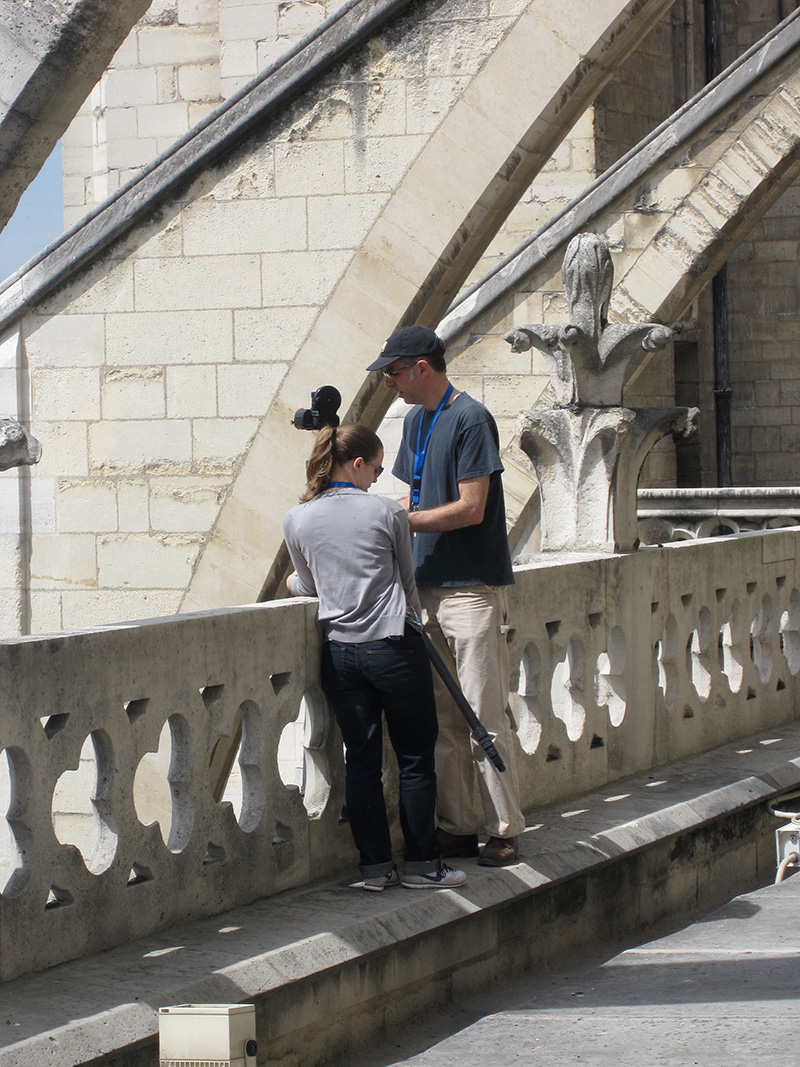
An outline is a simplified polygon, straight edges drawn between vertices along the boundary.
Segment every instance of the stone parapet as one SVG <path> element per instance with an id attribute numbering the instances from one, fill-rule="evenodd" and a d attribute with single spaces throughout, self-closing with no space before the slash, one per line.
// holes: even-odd
<path id="1" fill-rule="evenodd" d="M 254 1003 L 259 1051 L 287 1067 L 376 1058 L 376 1046 L 396 1057 L 411 1029 L 427 1025 L 436 1009 L 464 1012 L 467 996 L 501 996 L 506 983 L 523 972 L 549 980 L 566 964 L 615 954 L 620 942 L 640 944 L 658 929 L 699 919 L 734 896 L 769 883 L 775 878 L 775 818 L 768 812 L 773 801 L 800 785 L 799 728 L 795 723 L 774 735 L 759 735 L 674 764 L 536 811 L 521 839 L 520 862 L 503 870 L 482 868 L 473 860 L 460 861 L 469 877 L 461 888 L 424 895 L 399 889 L 367 896 L 343 872 L 307 888 L 239 908 L 220 918 L 183 923 L 145 940 L 3 986 L 5 1025 L 0 1032 L 0 1059 L 18 1067 L 94 1067 L 100 1062 L 124 1062 L 127 1067 L 151 1067 L 157 1056 L 158 1007 L 171 1004 Z M 739 921 L 763 904 L 785 964 L 762 999 L 781 996 L 774 1010 L 785 1015 L 793 955 L 786 943 L 800 892 L 800 880 L 793 878 L 776 890 L 783 904 L 736 900 L 724 924 L 739 951 L 732 974 L 716 952 L 706 973 L 705 999 L 718 999 L 723 1013 L 733 984 L 739 991 L 753 945 L 748 924 Z M 677 994 L 672 957 L 655 976 L 652 960 L 626 981 L 644 980 L 647 1005 L 658 1011 L 665 1000 L 681 1015 L 699 1013 L 697 982 L 685 981 Z M 547 1046 L 550 1061 L 571 1062 L 575 1054 L 574 1014 L 587 1011 L 573 985 L 567 1008 L 554 1017 L 560 1036 Z M 543 1022 L 528 1018 L 523 1040 L 516 1024 L 490 1036 L 494 1053 L 512 1063 L 520 1048 L 534 1048 Z M 641 1028 L 643 1008 L 622 997 L 617 1013 Z M 597 1008 L 597 1025 L 608 1032 L 609 1015 Z M 769 945 L 763 952 L 774 973 L 777 960 Z M 751 1014 L 754 1027 L 763 1032 L 764 1014 Z M 593 984 L 597 1004 L 607 987 Z M 701 967 L 694 955 L 685 967 Z M 442 1061 L 440 1045 L 430 1053 Z M 791 1032 L 781 1047 L 792 1048 Z"/>
<path id="2" fill-rule="evenodd" d="M 343 776 L 341 743 L 319 689 L 315 601 L 280 602 L 0 643 L 0 786 L 6 818 L 0 821 L 0 965 L 4 979 L 108 948 L 185 919 L 209 916 L 340 871 L 355 859 L 348 829 L 342 822 Z M 640 550 L 626 555 L 547 556 L 517 568 L 510 596 L 511 711 L 515 721 L 522 806 L 526 812 L 759 731 L 795 721 L 800 663 L 800 531 L 789 529 Z M 241 729 L 242 743 L 226 796 L 215 801 L 209 772 Z M 396 770 L 385 778 L 394 832 L 400 838 L 395 804 Z M 187 544 L 176 534 L 171 542 L 178 568 Z M 105 566 L 116 566 L 112 538 Z M 74 551 L 86 551 L 79 534 Z M 54 542 L 52 567 L 60 567 Z"/>
<path id="3" fill-rule="evenodd" d="M 799 525 L 800 521 L 800 488 L 789 486 L 771 488 L 749 487 L 678 489 L 639 489 L 638 496 L 639 537 L 644 545 Z"/>

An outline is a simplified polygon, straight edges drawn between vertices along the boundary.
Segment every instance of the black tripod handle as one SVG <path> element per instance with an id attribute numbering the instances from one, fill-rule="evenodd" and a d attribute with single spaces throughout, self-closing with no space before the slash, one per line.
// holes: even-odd
<path id="1" fill-rule="evenodd" d="M 421 624 L 407 616 L 407 620 L 414 630 L 420 634 L 426 651 L 431 662 L 458 706 L 468 724 L 475 739 L 481 746 L 498 771 L 503 772 L 506 768 L 488 733 L 479 720 L 444 661 Z"/>

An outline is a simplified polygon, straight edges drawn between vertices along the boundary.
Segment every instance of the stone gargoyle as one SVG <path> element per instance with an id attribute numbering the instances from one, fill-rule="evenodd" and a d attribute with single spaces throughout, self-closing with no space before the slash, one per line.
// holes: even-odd
<path id="1" fill-rule="evenodd" d="M 10 418 L 0 418 L 0 471 L 4 471 L 13 467 L 34 465 L 39 462 L 42 452 L 41 444 L 28 430 L 15 420 Z"/>

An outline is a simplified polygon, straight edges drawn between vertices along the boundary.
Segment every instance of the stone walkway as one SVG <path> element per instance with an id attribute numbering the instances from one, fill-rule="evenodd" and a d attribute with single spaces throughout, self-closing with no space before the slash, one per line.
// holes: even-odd
<path id="1" fill-rule="evenodd" d="M 607 957 L 632 944 L 637 928 L 666 933 L 655 921 L 672 922 L 672 930 L 696 917 L 697 909 L 774 878 L 774 818 L 767 809 L 770 799 L 800 790 L 800 722 L 537 811 L 525 832 L 519 864 L 496 871 L 465 860 L 470 879 L 462 889 L 422 894 L 399 890 L 367 895 L 353 883 L 352 874 L 266 899 L 218 917 L 175 926 L 151 937 L 5 984 L 0 990 L 0 1067 L 75 1067 L 79 1064 L 150 1067 L 157 1063 L 157 1008 L 172 1004 L 257 1003 L 261 1063 L 363 1067 L 538 1063 L 649 1067 L 656 1064 L 800 1064 L 794 1048 L 800 985 L 797 921 L 800 877 L 735 899 L 714 916 L 660 940 L 599 962 L 604 938 Z M 578 969 L 556 971 L 567 958 L 584 961 Z"/>
<path id="2" fill-rule="evenodd" d="M 342 1067 L 377 1067 L 391 1064 L 412 1067 L 482 1067 L 521 1063 L 551 1067 L 637 1067 L 698 1065 L 702 1067 L 748 1067 L 771 1064 L 789 1067 L 799 1064 L 798 1025 L 800 1005 L 800 875 L 737 898 L 700 921 L 661 938 L 627 950 L 602 962 L 520 979 L 429 1020 L 425 1027 L 405 1034 L 401 1042 L 389 1042 L 373 1056 L 347 1060 Z"/>

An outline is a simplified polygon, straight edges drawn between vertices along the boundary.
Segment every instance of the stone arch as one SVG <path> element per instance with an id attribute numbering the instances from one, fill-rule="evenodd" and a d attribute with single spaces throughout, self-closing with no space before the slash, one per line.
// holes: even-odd
<path id="1" fill-rule="evenodd" d="M 448 74 L 459 87 L 437 120 L 409 144 L 403 168 L 373 204 L 359 246 L 331 255 L 318 301 L 296 325 L 285 359 L 232 361 L 226 371 L 257 385 L 239 395 L 263 389 L 265 406 L 250 415 L 242 449 L 201 501 L 204 517 L 193 530 L 142 535 L 147 552 L 175 560 L 173 585 L 141 607 L 119 609 L 130 617 L 244 602 L 275 591 L 282 568 L 280 518 L 296 498 L 305 454 L 290 423 L 292 413 L 320 383 L 321 368 L 334 367 L 349 415 L 377 426 L 386 402 L 363 368 L 392 327 L 411 318 L 434 324 L 527 183 L 615 67 L 670 4 L 664 0 L 587 2 L 564 28 L 553 6 L 520 2 L 472 69 Z M 541 289 L 571 233 L 591 226 L 626 246 L 612 313 L 674 320 L 758 216 L 794 177 L 797 162 L 791 136 L 779 135 L 791 126 L 798 19 L 790 18 L 718 84 L 649 138 L 641 153 L 632 153 L 483 284 L 469 291 L 439 324 L 456 360 L 470 347 L 470 334 L 487 334 L 496 345 L 501 300 Z M 76 346 L 94 384 L 101 373 L 115 389 L 125 377 L 130 355 L 120 343 L 106 363 L 106 347 L 123 321 L 158 348 L 165 314 L 190 326 L 201 319 L 195 308 L 161 309 L 179 272 L 190 281 L 224 268 L 217 260 L 193 263 L 183 244 L 194 216 L 194 242 L 206 221 L 197 206 L 243 205 L 238 190 L 229 188 L 237 161 L 250 160 L 263 149 L 281 99 L 292 115 L 279 129 L 283 153 L 315 144 L 321 128 L 312 96 L 360 73 L 366 82 L 385 85 L 403 40 L 397 21 L 377 28 L 360 21 L 356 4 L 352 42 L 338 42 L 335 62 L 288 94 L 266 100 L 277 81 L 284 93 L 292 62 L 306 63 L 301 50 L 189 137 L 0 294 L 0 328 L 22 322 L 23 346 L 35 372 L 41 350 L 71 346 L 70 315 L 83 316 L 87 333 Z M 227 306 L 219 337 L 230 333 L 232 320 L 262 309 L 268 250 L 243 254 L 224 279 L 229 288 L 252 286 L 251 300 Z M 115 473 L 103 452 L 104 439 L 117 431 L 91 409 L 84 420 L 92 425 L 93 468 L 79 490 L 100 503 Z M 159 466 L 160 457 L 126 458 L 128 482 L 184 475 L 196 460 L 187 447 L 167 471 Z M 760 146 L 762 163 L 725 195 L 723 213 L 713 215 L 718 182 L 740 162 L 736 152 Z M 509 505 L 528 523 L 533 486 L 529 474 L 508 462 Z M 288 272 L 296 282 L 315 255 L 282 247 Z M 112 569 L 119 554 L 115 533 L 92 533 Z M 50 365 L 40 384 L 57 394 L 61 376 Z M 178 417 L 169 427 L 188 441 L 193 429 Z M 539 55 L 537 78 L 519 79 L 534 54 Z M 87 583 L 85 600 L 95 621 L 98 594 Z M 170 508 L 185 489 L 170 485 L 165 490 Z M 75 625 L 81 617 L 64 615 L 48 628 Z M 266 192 L 253 200 L 261 212 L 270 202 Z M 165 410 L 150 428 L 162 429 L 170 417 Z M 322 34 L 312 42 L 315 55 L 325 48 Z M 425 31 L 442 21 L 438 6 Z M 645 212 L 635 192 L 646 186 Z M 224 232 L 224 211 L 217 211 L 217 230 Z M 69 574 L 70 598 L 80 584 Z M 170 258 L 180 271 L 161 270 Z"/>
<path id="2" fill-rule="evenodd" d="M 298 449 L 296 432 L 287 417 L 317 384 L 322 367 L 335 366 L 347 416 L 377 426 L 389 403 L 380 382 L 364 377 L 364 367 L 394 327 L 409 320 L 435 325 L 501 222 L 578 115 L 585 109 L 612 69 L 669 5 L 658 2 L 642 6 L 608 2 L 587 5 L 568 28 L 556 23 L 549 9 L 529 4 L 473 79 L 404 175 L 302 345 L 254 439 L 197 566 L 181 608 L 187 610 L 275 595 L 285 568 L 280 521 L 303 483 L 306 449 Z M 549 55 L 534 78 L 522 86 L 517 74 L 535 52 Z M 445 174 L 449 188 L 432 196 Z M 581 76 L 574 85 L 573 74 L 580 68 Z M 243 538 L 249 552 L 240 551 Z"/>

